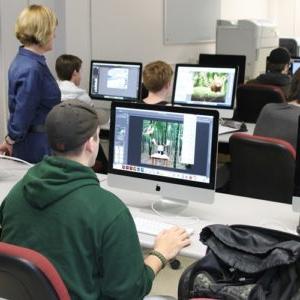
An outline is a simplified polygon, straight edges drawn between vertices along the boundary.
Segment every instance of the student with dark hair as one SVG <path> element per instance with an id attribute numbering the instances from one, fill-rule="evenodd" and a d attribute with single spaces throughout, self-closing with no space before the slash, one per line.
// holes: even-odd
<path id="1" fill-rule="evenodd" d="M 285 140 L 293 145 L 295 149 L 297 144 L 298 120 L 300 113 L 300 69 L 298 69 L 294 75 L 292 79 L 290 92 L 287 103 L 270 103 L 264 106 L 260 114 L 255 127 L 254 134 L 259 135 L 270 137 L 279 138 Z"/>
<path id="2" fill-rule="evenodd" d="M 134 222 L 129 210 L 115 195 L 101 188 L 96 175 L 90 167 L 94 164 L 99 144 L 99 120 L 96 112 L 90 105 L 78 100 L 66 100 L 52 109 L 46 120 L 46 126 L 49 142 L 54 152 L 54 156 L 46 157 L 39 163 L 32 167 L 12 189 L 1 204 L 0 211 L 1 241 L 30 248 L 43 254 L 53 263 L 64 281 L 73 300 L 86 299 L 114 299 L 125 300 L 141 299 L 150 292 L 155 275 L 184 247 L 190 244 L 189 236 L 183 229 L 176 227 L 164 231 L 156 237 L 154 248 L 144 260 Z"/>
<path id="3" fill-rule="evenodd" d="M 80 88 L 81 76 L 81 72 L 82 60 L 78 57 L 74 55 L 67 54 L 63 54 L 57 58 L 55 66 L 56 71 L 58 79 L 58 84 L 61 91 L 61 101 L 68 100 L 77 99 L 85 102 L 93 106 L 92 100 L 91 99 L 86 91 L 86 90 Z"/>
<path id="4" fill-rule="evenodd" d="M 173 71 L 170 65 L 162 61 L 155 61 L 146 65 L 143 71 L 143 83 L 145 87 L 149 92 L 147 97 L 142 101 L 146 104 L 167 105 L 167 98 L 170 92 L 171 82 Z"/>
<path id="5" fill-rule="evenodd" d="M 270 54 L 267 63 L 267 72 L 258 76 L 256 79 L 249 80 L 247 83 L 254 83 L 270 85 L 274 85 L 280 87 L 284 93 L 286 97 L 288 97 L 290 86 L 291 80 L 288 74 L 290 61 L 290 53 L 286 48 L 280 47 L 279 48 L 273 49 Z"/>
<path id="6" fill-rule="evenodd" d="M 60 102 L 61 96 L 59 88 L 47 65 L 44 54 L 52 49 L 57 23 L 57 19 L 54 13 L 50 8 L 39 5 L 31 5 L 23 10 L 18 17 L 16 22 L 15 31 L 16 36 L 22 45 L 9 68 L 8 77 L 8 87 L 9 117 L 7 129 L 8 133 L 3 144 L 0 147 L 0 151 L 32 163 L 36 163 L 42 160 L 43 156 L 50 154 L 50 149 L 45 130 L 45 119 L 51 108 Z"/>

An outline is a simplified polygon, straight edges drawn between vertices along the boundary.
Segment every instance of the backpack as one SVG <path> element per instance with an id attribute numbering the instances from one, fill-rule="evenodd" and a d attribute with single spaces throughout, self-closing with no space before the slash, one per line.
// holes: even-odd
<path id="1" fill-rule="evenodd" d="M 287 233 L 259 227 L 242 225 L 211 225 L 204 228 L 200 234 L 200 241 L 207 246 L 207 251 L 205 256 L 188 267 L 182 275 L 179 283 L 178 294 L 178 300 L 184 300 L 203 297 L 226 300 L 300 300 L 300 237 Z"/>

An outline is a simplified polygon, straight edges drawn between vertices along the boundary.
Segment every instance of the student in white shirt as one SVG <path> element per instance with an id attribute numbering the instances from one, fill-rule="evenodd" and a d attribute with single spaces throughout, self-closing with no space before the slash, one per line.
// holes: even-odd
<path id="1" fill-rule="evenodd" d="M 94 106 L 93 102 L 89 96 L 86 90 L 79 87 L 81 80 L 81 72 L 82 60 L 78 57 L 74 55 L 67 54 L 63 54 L 57 58 L 55 67 L 58 79 L 58 83 L 61 93 L 61 100 L 72 100 L 76 99 L 84 102 L 90 104 L 88 105 Z M 96 108 L 97 113 L 101 121 L 101 125 L 108 124 L 109 120 L 109 112 L 105 111 L 106 110 L 100 108 Z"/>
<path id="2" fill-rule="evenodd" d="M 66 100 L 70 100 L 77 99 L 87 103 L 93 106 L 93 103 L 87 92 L 83 89 L 79 87 L 81 80 L 81 74 L 80 69 L 81 71 L 82 60 L 78 57 L 74 55 L 67 54 L 63 54 L 57 58 L 55 67 L 58 79 L 58 84 L 61 91 L 61 99 L 62 101 Z"/>

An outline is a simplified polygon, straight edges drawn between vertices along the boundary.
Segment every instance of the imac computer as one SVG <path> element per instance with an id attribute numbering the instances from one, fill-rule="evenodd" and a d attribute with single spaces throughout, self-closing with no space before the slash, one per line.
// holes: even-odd
<path id="1" fill-rule="evenodd" d="M 138 104 L 118 103 L 112 103 L 111 114 L 110 156 L 107 181 L 110 186 L 158 195 L 163 208 L 168 203 L 185 207 L 189 201 L 212 203 L 214 199 L 215 185 L 216 161 L 218 136 L 218 111 L 203 110 L 186 107 L 159 106 Z"/>
<path id="2" fill-rule="evenodd" d="M 296 157 L 295 169 L 294 186 L 294 194 L 292 200 L 292 205 L 293 211 L 298 212 L 300 213 L 300 117 L 299 115 L 298 124 L 298 134 L 297 138 Z M 300 234 L 300 217 L 299 219 L 299 223 L 296 229 L 298 234 Z"/>
<path id="3" fill-rule="evenodd" d="M 232 67 L 238 66 L 238 84 L 243 84 L 245 80 L 246 57 L 245 55 L 240 55 L 218 54 L 200 54 L 199 57 L 199 64 L 203 66 L 214 67 L 223 66 L 230 67 L 234 66 Z"/>
<path id="4" fill-rule="evenodd" d="M 172 98 L 172 104 L 174 105 L 191 106 L 199 108 L 209 108 L 218 110 L 221 118 L 233 118 L 234 104 L 237 83 L 238 67 L 209 67 L 191 64 L 177 64 L 175 70 L 174 82 Z"/>
<path id="5" fill-rule="evenodd" d="M 92 100 L 121 101 L 137 101 L 140 99 L 141 81 L 142 64 L 135 62 L 123 62 L 109 61 L 91 60 L 90 75 L 89 94 Z"/>

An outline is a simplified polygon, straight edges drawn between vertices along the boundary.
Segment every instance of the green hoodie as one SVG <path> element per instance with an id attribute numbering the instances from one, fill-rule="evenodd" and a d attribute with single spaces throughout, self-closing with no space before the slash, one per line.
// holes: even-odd
<path id="1" fill-rule="evenodd" d="M 43 161 L 31 168 L 25 176 L 14 187 L 7 196 L 1 206 L 0 213 L 0 220 L 2 227 L 1 240 L 10 243 L 30 248 L 43 254 L 50 259 L 62 277 L 68 289 L 72 299 L 90 300 L 101 299 L 124 299 L 128 300 L 141 299 L 150 291 L 154 275 L 153 271 L 148 266 L 144 265 L 142 253 L 134 223 L 128 208 L 113 194 L 101 188 L 95 174 L 91 169 L 73 161 L 58 157 L 46 157 Z"/>

